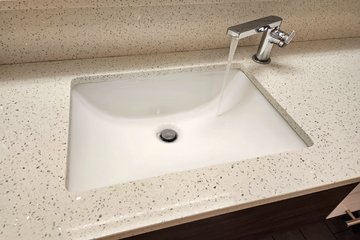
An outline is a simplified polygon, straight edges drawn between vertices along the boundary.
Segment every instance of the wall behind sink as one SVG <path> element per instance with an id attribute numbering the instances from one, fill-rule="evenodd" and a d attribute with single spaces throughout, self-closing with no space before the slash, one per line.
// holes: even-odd
<path id="1" fill-rule="evenodd" d="M 71 59 L 104 57 L 152 53 L 159 52 L 185 51 L 228 47 L 230 39 L 225 35 L 227 26 L 269 15 L 278 15 L 284 18 L 282 29 L 288 31 L 294 29 L 298 32 L 295 41 L 300 41 L 335 38 L 360 37 L 360 0 L 178 0 L 69 0 L 2 0 L 0 4 L 0 64 L 4 64 Z M 241 45 L 256 45 L 259 37 L 242 40 Z"/>

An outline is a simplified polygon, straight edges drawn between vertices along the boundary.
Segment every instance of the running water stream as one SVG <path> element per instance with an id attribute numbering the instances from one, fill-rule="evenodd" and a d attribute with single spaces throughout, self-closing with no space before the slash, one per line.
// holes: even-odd
<path id="1" fill-rule="evenodd" d="M 232 37 L 230 47 L 227 64 L 225 72 L 222 83 L 222 85 L 219 97 L 217 111 L 217 116 L 219 116 L 223 114 L 224 112 L 222 108 L 223 99 L 224 97 L 224 93 L 228 80 L 232 62 L 235 52 L 236 51 L 239 39 L 234 37 Z"/>

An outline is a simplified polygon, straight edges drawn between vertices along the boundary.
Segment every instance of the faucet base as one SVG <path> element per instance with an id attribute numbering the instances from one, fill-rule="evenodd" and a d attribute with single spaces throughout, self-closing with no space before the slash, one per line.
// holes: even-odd
<path id="1" fill-rule="evenodd" d="M 253 61 L 257 62 L 255 63 L 264 64 L 269 64 L 271 62 L 271 58 L 269 58 L 266 60 L 259 60 L 256 56 L 256 55 L 255 53 L 252 57 Z"/>

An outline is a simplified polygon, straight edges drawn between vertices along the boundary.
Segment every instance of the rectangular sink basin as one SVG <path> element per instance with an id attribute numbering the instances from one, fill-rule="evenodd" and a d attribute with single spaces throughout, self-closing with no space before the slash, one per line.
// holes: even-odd
<path id="1" fill-rule="evenodd" d="M 186 70 L 160 71 L 99 76 L 93 76 L 74 79 L 71 91 L 71 103 L 68 159 L 67 188 L 71 191 L 82 191 L 187 170 L 243 160 L 276 153 L 285 152 L 306 147 L 304 142 L 240 69 L 232 70 L 225 92 L 222 107 L 224 114 L 217 116 L 219 97 L 224 71 L 195 68 Z"/>

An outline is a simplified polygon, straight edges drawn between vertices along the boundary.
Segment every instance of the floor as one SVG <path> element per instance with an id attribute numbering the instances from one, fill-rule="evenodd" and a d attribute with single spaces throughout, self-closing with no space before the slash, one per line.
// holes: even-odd
<path id="1" fill-rule="evenodd" d="M 346 216 L 342 216 L 311 224 L 295 229 L 284 232 L 276 233 L 270 235 L 256 240 L 360 240 L 360 225 L 352 226 L 354 227 L 349 228 L 345 225 L 345 221 L 350 219 Z M 360 215 L 360 211 L 356 214 L 358 218 Z"/>

